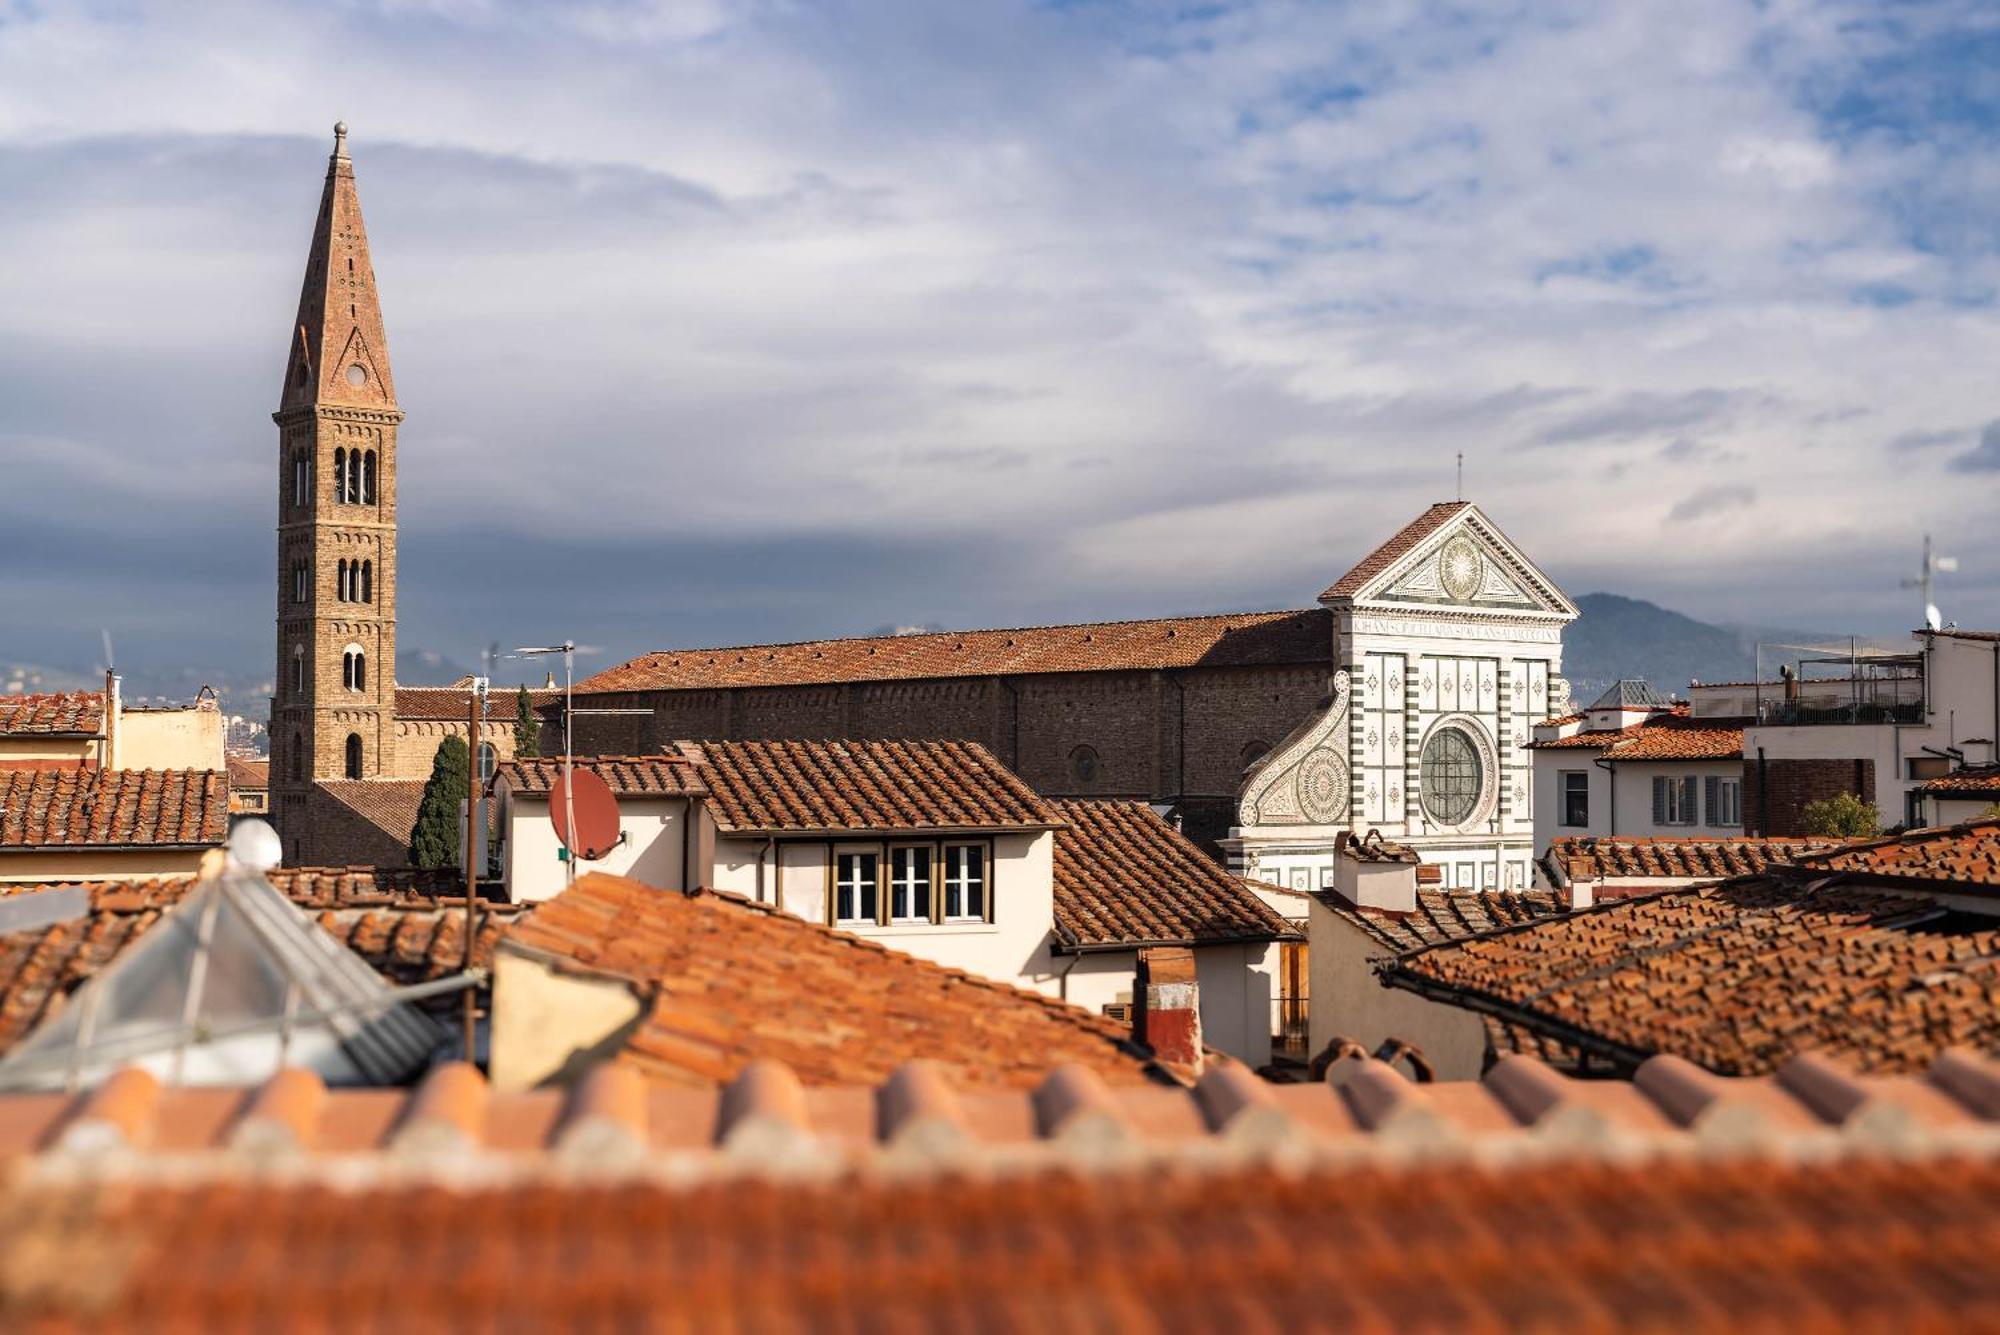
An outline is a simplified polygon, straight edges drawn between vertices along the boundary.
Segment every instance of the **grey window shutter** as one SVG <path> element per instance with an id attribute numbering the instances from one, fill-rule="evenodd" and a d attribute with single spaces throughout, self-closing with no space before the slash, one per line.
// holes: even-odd
<path id="1" fill-rule="evenodd" d="M 1719 799 L 1720 779 L 1714 775 L 1705 778 L 1704 791 L 1704 808 L 1708 825 L 1719 825 Z"/>
<path id="2" fill-rule="evenodd" d="M 1667 785 L 1668 779 L 1656 775 L 1653 780 L 1653 820 L 1656 825 L 1666 824 Z"/>

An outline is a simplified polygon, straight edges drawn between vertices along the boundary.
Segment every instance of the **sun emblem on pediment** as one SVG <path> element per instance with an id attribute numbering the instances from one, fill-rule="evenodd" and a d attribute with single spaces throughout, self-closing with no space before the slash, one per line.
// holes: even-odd
<path id="1" fill-rule="evenodd" d="M 1456 601 L 1470 601 L 1479 591 L 1482 583 L 1483 561 L 1476 545 L 1462 534 L 1453 538 L 1440 549 L 1438 560 L 1438 580 L 1445 592 Z"/>

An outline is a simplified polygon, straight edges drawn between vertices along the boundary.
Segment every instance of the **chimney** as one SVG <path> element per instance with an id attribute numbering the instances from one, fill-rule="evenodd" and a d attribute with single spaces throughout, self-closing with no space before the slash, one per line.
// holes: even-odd
<path id="1" fill-rule="evenodd" d="M 1413 851 L 1382 839 L 1378 831 L 1372 830 L 1363 838 L 1344 831 L 1336 841 L 1333 890 L 1353 906 L 1396 913 L 1416 912 L 1419 862 Z"/>
<path id="2" fill-rule="evenodd" d="M 1136 1040 L 1150 1047 L 1159 1061 L 1199 1074 L 1203 1063 L 1198 984 L 1192 949 L 1185 947 L 1155 947 L 1139 950 L 1134 1013 Z"/>
<path id="3" fill-rule="evenodd" d="M 104 731 L 105 737 L 100 768 L 114 770 L 120 767 L 118 741 L 120 718 L 122 712 L 121 681 L 116 673 L 107 668 L 105 682 Z"/>

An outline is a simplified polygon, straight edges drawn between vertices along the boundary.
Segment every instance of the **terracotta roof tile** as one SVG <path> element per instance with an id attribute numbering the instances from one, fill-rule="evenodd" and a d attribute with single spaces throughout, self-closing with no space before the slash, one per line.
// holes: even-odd
<path id="1" fill-rule="evenodd" d="M 684 796 L 705 794 L 707 790 L 700 769 L 688 759 L 677 755 L 571 757 L 573 768 L 590 770 L 602 778 L 615 796 Z M 503 782 L 514 792 L 530 795 L 545 795 L 552 791 L 562 774 L 563 764 L 561 757 L 502 762 L 495 771 L 496 784 Z"/>
<path id="2" fill-rule="evenodd" d="M 78 691 L 76 692 L 14 695 L 0 694 L 0 736 L 19 735 L 68 735 L 95 736 L 103 732 L 105 709 L 104 692 Z"/>
<path id="3" fill-rule="evenodd" d="M 711 798 L 709 808 L 719 828 L 728 831 L 1031 828 L 1058 824 L 1054 809 L 978 743 L 958 741 L 864 741 L 709 741 L 698 746 Z"/>
<path id="4" fill-rule="evenodd" d="M 1818 870 L 1855 874 L 1877 883 L 1916 884 L 1948 883 L 1955 891 L 2000 890 L 2000 818 L 1988 818 L 1954 826 L 1925 829 L 1800 858 L 1801 865 Z"/>
<path id="5" fill-rule="evenodd" d="M 1323 600 L 1355 596 L 1365 586 L 1401 558 L 1414 550 L 1433 534 L 1470 508 L 1471 502 L 1454 501 L 1436 503 L 1364 558 L 1321 595 Z"/>
<path id="6" fill-rule="evenodd" d="M 1840 847 L 1848 841 L 1838 839 L 1580 837 L 1565 836 L 1553 840 L 1549 853 L 1573 880 L 1634 878 L 1723 879 L 1760 872 L 1773 865 L 1789 864 L 1804 856 Z"/>
<path id="7" fill-rule="evenodd" d="M 978 676 L 1332 663 L 1331 617 L 1322 608 L 1051 626 L 897 635 L 649 653 L 595 675 L 576 685 L 579 693 L 801 685 Z"/>
<path id="8" fill-rule="evenodd" d="M 1920 896 L 1840 885 L 1820 888 L 1821 873 L 1792 873 L 1650 894 L 1406 956 L 1385 975 L 1388 981 L 1631 1061 L 1656 1053 L 1675 1053 L 1714 1071 L 1733 1074 L 1769 1073 L 1790 1056 L 1809 1049 L 1833 1053 L 1871 1072 L 1921 1071 L 1948 1045 L 1993 1050 L 2000 1037 L 2000 920 L 1957 913 Z"/>
<path id="9" fill-rule="evenodd" d="M 1949 795 L 1960 794 L 1975 797 L 1991 794 L 1995 800 L 2000 800 L 2000 765 L 1986 765 L 1974 767 L 1968 767 L 1954 773 L 1927 781 L 1919 786 L 1918 791 L 1928 794 Z"/>
<path id="10" fill-rule="evenodd" d="M 1743 732 L 1742 727 L 1715 726 L 1715 720 L 1690 718 L 1684 704 L 1623 729 L 1579 732 L 1570 736 L 1529 742 L 1526 747 L 1536 750 L 1593 749 L 1607 751 L 1607 758 L 1620 762 L 1734 759 L 1742 756 Z"/>
<path id="11" fill-rule="evenodd" d="M 617 1058 L 660 1080 L 707 1086 L 733 1077 L 756 1059 L 782 1060 L 808 1084 L 880 1081 L 904 1061 L 921 1058 L 950 1062 L 970 1084 L 1021 1086 L 1060 1060 L 1080 1062 L 1110 1081 L 1147 1079 L 1151 1063 L 1129 1043 L 1127 1027 L 1050 997 L 954 970 L 732 895 L 706 891 L 689 896 L 594 873 L 538 908 L 508 933 L 501 950 L 548 957 L 623 977 L 651 991 L 651 1005 Z"/>
<path id="12" fill-rule="evenodd" d="M 471 708 L 471 694 L 467 689 L 455 687 L 415 687 L 399 686 L 395 688 L 394 709 L 398 719 L 461 722 L 468 722 Z M 488 693 L 485 722 L 511 728 L 516 718 L 518 690 L 499 688 Z M 561 702 L 563 693 L 558 690 L 535 689 L 530 691 L 531 705 L 537 709 Z"/>
<path id="13" fill-rule="evenodd" d="M 140 845 L 201 846 L 220 844 L 227 832 L 228 789 L 223 773 L 203 770 L 0 770 L 0 848 L 15 849 Z"/>
<path id="14" fill-rule="evenodd" d="M 1417 891 L 1417 910 L 1407 913 L 1356 907 L 1333 890 L 1312 891 L 1311 896 L 1332 912 L 1367 932 L 1395 954 L 1462 940 L 1508 927 L 1569 913 L 1568 898 L 1548 891 L 1482 892 L 1428 888 L 1420 885 Z"/>
<path id="15" fill-rule="evenodd" d="M 24 1329 L 427 1328 L 1383 1330 L 1981 1330 L 2000 1321 L 2000 1158 L 1980 1114 L 1941 1091 L 1995 1074 L 1974 1061 L 1933 1073 L 1926 1090 L 1818 1071 L 1868 1108 L 1923 1109 L 1893 1153 L 1776 1082 L 1709 1082 L 1659 1067 L 1635 1085 L 1571 1081 L 1514 1058 L 1476 1087 L 1411 1086 L 1386 1069 L 1347 1065 L 1350 1083 L 1253 1090 L 1264 1136 L 1300 1153 L 1281 1161 L 1241 1143 L 1210 1092 L 1114 1088 L 1095 1106 L 1090 1153 L 1071 1150 L 1046 1115 L 1062 1098 L 928 1082 L 913 1068 L 880 1087 L 808 1090 L 785 1155 L 766 1138 L 738 1141 L 715 1091 L 633 1091 L 602 1070 L 575 1092 L 488 1093 L 463 1066 L 441 1067 L 416 1092 L 323 1089 L 309 1079 L 290 1091 L 150 1090 L 130 1117 L 93 1128 L 127 1149 L 81 1160 L 64 1133 L 93 1110 L 89 1095 L 0 1097 L 0 1155 L 34 1154 L 0 1181 L 9 1263 L 0 1269 L 0 1314 Z M 1726 1150 L 1689 1119 L 1718 1102 L 1761 1128 Z M 928 1154 L 892 1142 L 918 1088 L 929 1098 Z M 283 1151 L 236 1149 L 246 1123 Z M 1428 1128 L 1421 1155 L 1395 1129 L 1413 1120 Z M 1386 1121 L 1365 1111 L 1407 1105 L 1420 1116 Z"/>
<path id="16" fill-rule="evenodd" d="M 231 790 L 256 789 L 269 789 L 269 762 L 266 758 L 231 755 L 225 758 L 225 772 Z"/>
<path id="17" fill-rule="evenodd" d="M 349 809 L 378 829 L 393 843 L 406 846 L 411 838 L 426 781 L 419 779 L 319 780 L 314 786 L 332 800 Z M 354 851 L 349 849 L 346 856 L 353 857 Z"/>
<path id="18" fill-rule="evenodd" d="M 1057 832 L 1054 860 L 1054 911 L 1057 931 L 1067 944 L 1087 946 L 1270 940 L 1294 935 L 1293 929 L 1239 879 L 1226 872 L 1143 802 L 1114 800 L 1061 800 L 1050 803 L 1068 827 Z"/>

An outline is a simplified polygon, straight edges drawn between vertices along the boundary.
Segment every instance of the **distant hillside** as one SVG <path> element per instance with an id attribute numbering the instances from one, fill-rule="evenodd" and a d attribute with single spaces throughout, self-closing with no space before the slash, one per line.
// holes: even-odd
<path id="1" fill-rule="evenodd" d="M 1718 681 L 1749 679 L 1755 672 L 1755 645 L 1760 632 L 1705 623 L 1646 601 L 1600 592 L 1575 598 L 1582 615 L 1564 633 L 1563 665 L 1576 702 L 1585 705 L 1620 678 L 1643 677 L 1663 694 L 1684 693 L 1691 679 Z"/>

